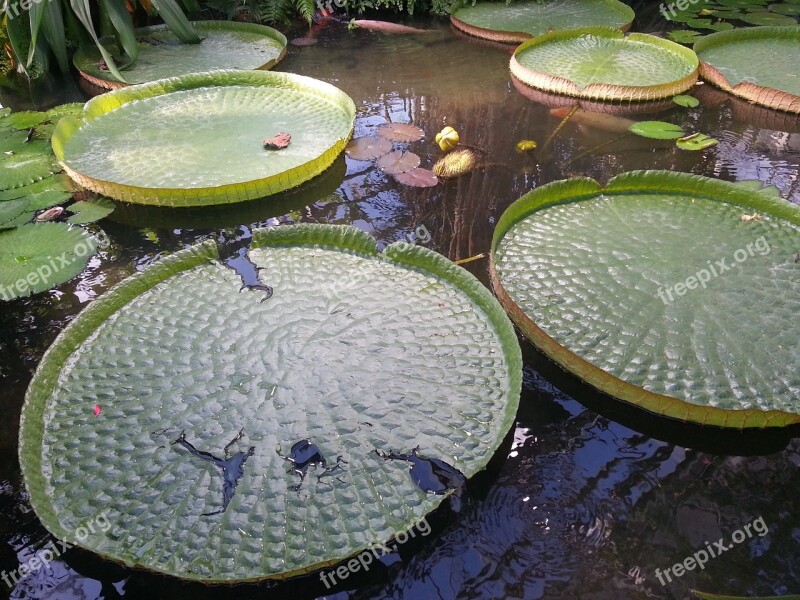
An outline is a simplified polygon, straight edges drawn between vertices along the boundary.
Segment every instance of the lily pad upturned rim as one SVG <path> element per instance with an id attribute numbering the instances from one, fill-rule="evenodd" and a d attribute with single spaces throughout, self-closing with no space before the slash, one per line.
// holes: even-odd
<path id="1" fill-rule="evenodd" d="M 455 16 L 458 11 L 450 16 L 451 24 L 461 31 L 469 35 L 486 40 L 503 43 L 519 43 L 524 42 L 535 36 L 526 32 L 516 31 L 497 30 L 482 27 L 470 24 Z M 609 8 L 613 7 L 616 10 L 625 11 L 628 22 L 618 30 L 624 32 L 629 30 L 635 17 L 635 13 L 631 7 L 617 0 L 602 0 Z M 503 3 L 495 2 L 499 5 L 499 9 L 502 9 Z"/>
<path id="2" fill-rule="evenodd" d="M 703 51 L 712 47 L 727 44 L 734 44 L 741 41 L 745 41 L 770 38 L 789 39 L 796 39 L 800 47 L 800 26 L 758 26 L 752 27 L 740 28 L 718 32 L 706 36 L 694 43 L 693 49 L 700 59 L 700 76 L 714 85 L 734 95 L 754 103 L 774 109 L 796 114 L 800 114 L 800 96 L 776 89 L 749 82 L 742 82 L 732 85 L 720 70 L 702 59 L 701 55 Z"/>
<path id="3" fill-rule="evenodd" d="M 229 30 L 260 34 L 274 39 L 282 44 L 282 49 L 278 57 L 258 66 L 257 70 L 269 70 L 283 60 L 287 51 L 287 38 L 277 30 L 265 25 L 232 21 L 205 20 L 203 21 L 192 21 L 192 25 L 203 30 Z M 94 85 L 106 90 L 113 90 L 127 87 L 132 84 L 117 81 L 109 71 L 107 78 L 100 78 L 85 72 L 79 66 L 89 53 L 96 52 L 96 47 L 79 47 L 73 58 L 73 64 L 82 78 Z M 136 36 L 168 31 L 168 27 L 164 24 L 135 28 Z M 100 43 L 114 43 L 114 37 L 108 36 L 100 39 Z"/>
<path id="4" fill-rule="evenodd" d="M 641 33 L 626 34 L 620 30 L 609 27 L 585 27 L 577 29 L 550 32 L 533 38 L 522 44 L 515 50 L 510 62 L 510 68 L 512 75 L 525 84 L 535 89 L 567 96 L 592 100 L 637 102 L 657 100 L 670 97 L 684 92 L 694 86 L 698 78 L 699 68 L 699 60 L 692 50 L 673 42 L 652 35 Z M 524 67 L 517 59 L 517 55 L 532 47 L 552 42 L 578 38 L 584 36 L 595 36 L 649 44 L 669 51 L 682 57 L 693 68 L 691 73 L 674 81 L 658 85 L 638 86 L 593 83 L 581 88 L 571 80 Z"/>
<path id="5" fill-rule="evenodd" d="M 93 98 L 85 104 L 83 118 L 65 117 L 59 121 L 51 140 L 56 159 L 71 179 L 83 187 L 112 198 L 126 202 L 177 207 L 200 206 L 212 204 L 226 204 L 260 198 L 293 188 L 325 171 L 345 148 L 354 130 L 356 110 L 353 100 L 344 92 L 331 84 L 310 77 L 288 73 L 265 71 L 220 70 L 206 73 L 197 73 L 121 88 Z M 298 90 L 317 95 L 346 113 L 350 122 L 349 132 L 315 159 L 282 172 L 260 179 L 239 182 L 213 187 L 200 187 L 188 189 L 142 187 L 95 178 L 76 171 L 64 163 L 64 148 L 69 139 L 84 125 L 128 103 L 173 92 L 212 87 L 224 87 L 238 85 L 272 87 Z"/>
<path id="6" fill-rule="evenodd" d="M 490 281 L 495 294 L 518 328 L 537 348 L 563 368 L 601 392 L 660 416 L 710 426 L 741 429 L 775 427 L 779 428 L 800 424 L 800 414 L 779 410 L 743 409 L 739 410 L 697 405 L 669 396 L 652 392 L 614 376 L 577 355 L 550 336 L 536 324 L 510 296 L 504 288 L 496 268 L 495 257 L 499 244 L 513 226 L 535 212 L 555 205 L 591 199 L 602 193 L 678 193 L 718 200 L 721 195 L 725 197 L 725 202 L 775 216 L 800 226 L 800 208 L 781 198 L 728 182 L 686 173 L 655 170 L 627 172 L 612 178 L 605 187 L 591 178 L 581 177 L 553 182 L 535 189 L 512 203 L 501 216 L 494 232 L 489 260 Z"/>
<path id="7" fill-rule="evenodd" d="M 44 416 L 62 370 L 73 354 L 108 319 L 138 297 L 180 273 L 219 259 L 217 244 L 210 239 L 177 252 L 126 279 L 89 304 L 58 336 L 44 354 L 27 391 L 21 415 L 19 434 L 19 460 L 31 505 L 45 528 L 55 537 L 72 541 L 73 532 L 63 528 L 46 489 L 41 450 L 44 442 Z M 367 256 L 382 257 L 399 265 L 418 271 L 425 272 L 449 282 L 470 298 L 485 315 L 495 330 L 509 368 L 505 410 L 496 427 L 498 433 L 483 455 L 471 462 L 465 476 L 470 477 L 485 468 L 515 422 L 522 385 L 522 355 L 514 328 L 506 313 L 489 290 L 467 271 L 432 250 L 403 242 L 395 242 L 379 252 L 374 238 L 367 233 L 349 225 L 299 224 L 253 230 L 251 248 L 280 247 L 296 247 L 325 248 Z M 297 571 L 238 581 L 260 581 L 270 579 L 287 579 L 337 564 L 347 557 L 337 557 Z M 132 567 L 155 570 L 137 562 L 100 554 L 104 558 Z M 235 583 L 228 580 L 215 581 L 159 570 L 165 574 L 212 583 Z M 438 496 L 440 503 L 447 496 Z"/>

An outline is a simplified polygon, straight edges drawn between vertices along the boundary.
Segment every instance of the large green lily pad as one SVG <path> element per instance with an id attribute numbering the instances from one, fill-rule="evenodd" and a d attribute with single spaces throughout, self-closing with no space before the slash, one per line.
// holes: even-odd
<path id="1" fill-rule="evenodd" d="M 122 70 L 125 83 L 117 81 L 109 70 L 100 68 L 102 57 L 96 46 L 85 47 L 78 50 L 73 59 L 73 63 L 82 76 L 94 84 L 107 89 L 115 89 L 130 84 L 144 83 L 170 77 L 222 69 L 250 70 L 271 68 L 285 56 L 287 41 L 285 36 L 274 29 L 263 25 L 225 21 L 202 21 L 192 23 L 203 39 L 199 44 L 183 44 L 164 24 L 136 29 L 138 52 L 137 60 Z M 116 45 L 115 38 L 110 37 L 100 40 L 113 55 Z"/>
<path id="2" fill-rule="evenodd" d="M 531 87 L 548 92 L 596 100 L 642 101 L 670 97 L 679 94 L 693 86 L 697 80 L 698 60 L 692 51 L 677 44 L 651 35 L 635 33 L 627 36 L 618 30 L 604 27 L 593 27 L 574 30 L 548 33 L 521 44 L 511 58 L 510 67 L 514 76 Z"/>
<path id="3" fill-rule="evenodd" d="M 555 361 L 600 390 L 652 412 L 677 419 L 733 428 L 783 426 L 800 422 L 800 322 L 795 316 L 800 297 L 800 208 L 764 190 L 681 173 L 659 171 L 626 172 L 610 181 L 604 190 L 594 179 L 578 178 L 540 187 L 514 203 L 500 219 L 493 239 L 492 280 L 499 299 L 528 338 Z"/>
<path id="4" fill-rule="evenodd" d="M 700 73 L 702 77 L 717 86 L 735 95 L 757 104 L 793 113 L 800 113 L 800 75 L 796 66 L 800 60 L 800 26 L 784 27 L 753 27 L 715 33 L 705 37 L 694 44 L 694 49 L 701 61 Z"/>
<path id="5" fill-rule="evenodd" d="M 451 17 L 451 21 L 455 27 L 469 34 L 486 39 L 503 42 L 520 42 L 549 31 L 579 28 L 589 26 L 605 26 L 627 30 L 636 15 L 631 8 L 618 0 L 522 0 L 513 2 L 480 2 L 472 6 L 466 6 L 455 11 Z"/>
<path id="6" fill-rule="evenodd" d="M 53 147 L 66 172 L 80 185 L 110 197 L 128 202 L 169 206 L 191 206 L 227 203 L 258 198 L 292 188 L 326 170 L 345 147 L 352 133 L 356 110 L 352 100 L 338 88 L 317 80 L 293 74 L 259 71 L 219 71 L 173 78 L 116 90 L 88 101 L 83 119 L 62 118 L 53 137 Z M 282 150 L 265 150 L 263 141 L 279 133 L 291 134 L 291 144 Z"/>
<path id="7" fill-rule="evenodd" d="M 206 242 L 166 258 L 115 287 L 88 307 L 64 330 L 42 360 L 27 393 L 20 430 L 20 459 L 31 503 L 43 524 L 58 538 L 73 540 L 75 531 L 104 513 L 112 525 L 104 532 L 95 527 L 80 544 L 89 550 L 122 563 L 208 583 L 287 577 L 329 565 L 410 528 L 443 501 L 444 495 L 427 495 L 412 482 L 407 463 L 383 460 L 374 450 L 409 452 L 418 445 L 422 455 L 444 459 L 469 477 L 484 468 L 514 422 L 521 385 L 521 358 L 513 327 L 495 298 L 473 276 L 429 249 L 396 242 L 380 254 L 372 237 L 350 226 L 299 225 L 256 231 L 249 257 L 260 268 L 261 283 L 273 290 L 243 289 L 240 275 L 218 262 L 214 242 Z M 298 493 L 293 488 L 300 480 L 279 455 L 302 439 L 310 439 L 332 466 L 341 455 L 344 469 L 318 482 L 319 470 L 310 472 Z M 252 449 L 227 510 L 223 510 L 223 470 L 191 454 L 176 441 L 181 435 L 198 450 L 219 456 L 241 430 L 241 438 L 228 449 L 232 457 Z"/>

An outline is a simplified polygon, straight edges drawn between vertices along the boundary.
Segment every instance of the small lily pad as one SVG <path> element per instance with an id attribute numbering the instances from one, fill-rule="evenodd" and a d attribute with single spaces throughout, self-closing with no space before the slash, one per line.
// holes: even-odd
<path id="1" fill-rule="evenodd" d="M 386 123 L 377 128 L 378 135 L 388 140 L 400 143 L 405 143 L 417 141 L 424 137 L 424 131 L 415 125 L 398 123 Z"/>
<path id="2" fill-rule="evenodd" d="M 377 166 L 382 170 L 387 173 L 395 175 L 407 172 L 419 166 L 420 162 L 420 157 L 414 153 L 398 151 L 393 151 L 377 159 Z"/>
<path id="3" fill-rule="evenodd" d="M 697 133 L 684 137 L 682 137 L 676 140 L 676 146 L 684 150 L 695 151 L 706 149 L 716 145 L 720 142 L 719 141 L 702 133 Z"/>
<path id="4" fill-rule="evenodd" d="M 368 136 L 352 140 L 347 146 L 345 150 L 346 155 L 355 160 L 374 160 L 388 153 L 391 149 L 391 143 L 384 138 L 372 136 Z"/>
<path id="5" fill-rule="evenodd" d="M 432 187 L 438 184 L 439 181 L 437 175 L 433 172 L 427 169 L 421 168 L 414 168 L 407 172 L 394 174 L 396 180 L 405 185 L 416 187 Z"/>
<path id="6" fill-rule="evenodd" d="M 643 137 L 654 139 L 676 139 L 684 136 L 684 130 L 679 126 L 671 123 L 659 121 L 642 121 L 632 124 L 629 128 L 630 132 Z"/>
<path id="7" fill-rule="evenodd" d="M 677 95 L 672 98 L 672 101 L 676 104 L 683 107 L 691 107 L 689 108 L 697 107 L 700 103 L 698 99 L 692 96 L 686 95 Z"/>
<path id="8" fill-rule="evenodd" d="M 794 26 L 798 24 L 793 17 L 783 14 L 779 14 L 774 12 L 770 12 L 766 11 L 755 11 L 746 13 L 740 20 L 751 25 L 770 26 Z"/>
<path id="9" fill-rule="evenodd" d="M 695 42 L 700 37 L 702 37 L 702 34 L 696 31 L 690 30 L 676 30 L 668 33 L 668 36 L 672 41 L 683 44 L 691 44 Z"/>
<path id="10" fill-rule="evenodd" d="M 84 201 L 76 202 L 66 209 L 74 214 L 67 219 L 67 222 L 73 224 L 85 224 L 101 220 L 110 214 L 115 210 L 116 206 L 111 200 L 104 198 L 99 198 L 89 201 Z"/>

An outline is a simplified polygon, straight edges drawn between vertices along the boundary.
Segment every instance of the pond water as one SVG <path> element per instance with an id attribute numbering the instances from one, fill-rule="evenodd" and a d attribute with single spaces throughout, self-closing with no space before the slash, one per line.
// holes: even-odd
<path id="1" fill-rule="evenodd" d="M 0 581 L 0 597 L 73 599 L 126 598 L 334 598 L 338 599 L 561 598 L 600 599 L 689 598 L 688 588 L 742 595 L 800 594 L 800 443 L 772 436 L 721 436 L 696 428 L 678 428 L 612 404 L 563 374 L 523 341 L 526 367 L 522 402 L 515 429 L 487 476 L 469 486 L 459 514 L 442 513 L 431 519 L 434 530 L 388 556 L 366 576 L 349 578 L 345 587 L 327 590 L 316 576 L 291 583 L 209 588 L 119 568 L 75 549 L 12 589 Z M 428 169 L 440 155 L 432 137 L 447 124 L 456 127 L 463 142 L 482 150 L 484 167 L 469 175 L 425 189 L 403 186 L 367 162 L 340 159 L 329 174 L 298 192 L 226 208 L 176 211 L 128 208 L 99 223 L 113 244 L 95 257 L 80 277 L 54 291 L 2 305 L 0 316 L 0 368 L 3 414 L 0 433 L 0 571 L 12 572 L 50 538 L 27 507 L 16 454 L 19 413 L 31 374 L 58 332 L 92 300 L 116 283 L 167 254 L 209 237 L 222 242 L 247 242 L 252 227 L 291 222 L 351 223 L 371 233 L 382 245 L 408 238 L 458 261 L 488 251 L 495 222 L 510 203 L 535 186 L 581 173 L 604 181 L 626 170 L 652 168 L 691 172 L 732 181 L 755 179 L 777 187 L 785 198 L 800 204 L 800 119 L 752 107 L 703 85 L 697 91 L 704 104 L 695 110 L 669 105 L 656 117 L 720 139 L 719 146 L 699 153 L 616 133 L 617 118 L 571 120 L 547 143 L 564 113 L 532 102 L 518 91 L 507 72 L 511 49 L 462 36 L 444 23 L 417 22 L 435 31 L 424 35 L 392 36 L 348 29 L 340 22 L 316 29 L 317 45 L 293 47 L 277 70 L 308 75 L 337 85 L 354 99 L 358 110 L 355 137 L 367 135 L 385 121 L 415 123 L 427 133 L 422 141 L 394 146 L 413 150 Z M 2 105 L 42 108 L 87 97 L 72 81 L 59 81 L 33 94 L 3 95 Z M 661 582 L 657 574 L 721 539 L 732 547 L 700 568 Z M 487 283 L 486 259 L 478 259 L 464 266 Z M 525 139 L 538 141 L 537 152 L 517 153 L 514 144 Z M 752 524 L 740 544 L 730 544 L 734 532 Z M 660 27 L 657 18 L 643 29 Z"/>

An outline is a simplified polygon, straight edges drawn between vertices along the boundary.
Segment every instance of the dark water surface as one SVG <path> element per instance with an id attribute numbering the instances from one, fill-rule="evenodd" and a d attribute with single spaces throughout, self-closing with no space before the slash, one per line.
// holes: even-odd
<path id="1" fill-rule="evenodd" d="M 740 595 L 800 594 L 800 443 L 783 439 L 719 437 L 700 429 L 680 429 L 613 406 L 562 374 L 523 341 L 526 358 L 524 391 L 513 439 L 488 477 L 470 486 L 459 514 L 438 514 L 432 532 L 388 557 L 365 578 L 347 580 L 354 589 L 327 591 L 316 576 L 294 584 L 209 588 L 118 568 L 74 549 L 12 590 L 0 580 L 0 597 L 55 599 L 166 598 L 313 598 L 360 599 L 600 599 L 689 598 L 688 588 Z M 369 134 L 386 121 L 415 123 L 426 131 L 426 139 L 407 145 L 429 169 L 440 153 L 432 138 L 445 124 L 457 127 L 463 142 L 484 150 L 488 166 L 470 175 L 426 189 L 404 187 L 369 163 L 342 159 L 316 183 L 280 197 L 219 209 L 168 211 L 130 207 L 100 223 L 113 245 L 96 256 L 80 277 L 54 291 L 2 305 L 0 316 L 0 369 L 3 417 L 0 421 L 0 570 L 13 571 L 50 538 L 27 507 L 16 454 L 18 420 L 26 386 L 46 348 L 87 303 L 127 276 L 167 254 L 209 237 L 222 242 L 247 241 L 254 226 L 294 222 L 348 223 L 370 232 L 382 245 L 410 237 L 456 261 L 488 251 L 495 222 L 509 204 L 532 187 L 581 173 L 603 181 L 628 169 L 656 168 L 690 172 L 730 180 L 758 179 L 779 188 L 784 197 L 799 203 L 800 120 L 749 106 L 703 85 L 698 92 L 705 104 L 696 110 L 669 106 L 656 117 L 720 139 L 719 146 L 698 154 L 614 133 L 583 123 L 567 123 L 548 148 L 541 148 L 560 120 L 518 92 L 507 74 L 510 50 L 461 36 L 447 26 L 424 23 L 437 31 L 420 36 L 390 36 L 333 25 L 318 30 L 318 45 L 291 48 L 279 69 L 311 76 L 336 84 L 355 99 L 358 111 L 355 137 Z M 656 574 L 722 538 L 728 546 L 732 533 L 755 521 L 747 538 L 707 564 L 661 585 Z M 3 96 L 2 103 L 17 108 L 41 107 L 86 98 L 73 82 L 60 81 L 44 91 Z M 537 153 L 517 153 L 514 144 L 525 138 L 540 142 Z M 487 283 L 486 260 L 476 260 L 465 267 Z"/>

